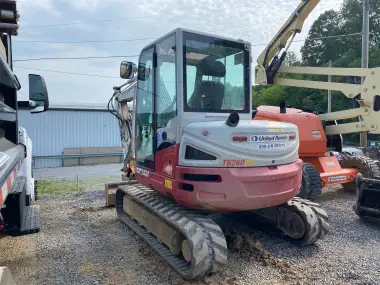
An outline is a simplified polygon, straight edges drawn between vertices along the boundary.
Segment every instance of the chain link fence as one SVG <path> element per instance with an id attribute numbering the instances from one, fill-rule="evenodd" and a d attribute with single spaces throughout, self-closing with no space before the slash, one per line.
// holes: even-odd
<path id="1" fill-rule="evenodd" d="M 49 168 L 41 169 L 34 169 L 35 186 L 38 196 L 51 195 L 59 195 L 82 192 L 86 191 L 103 190 L 105 189 L 105 184 L 121 181 L 121 172 L 122 164 L 111 164 L 107 165 L 84 166 L 72 167 Z"/>

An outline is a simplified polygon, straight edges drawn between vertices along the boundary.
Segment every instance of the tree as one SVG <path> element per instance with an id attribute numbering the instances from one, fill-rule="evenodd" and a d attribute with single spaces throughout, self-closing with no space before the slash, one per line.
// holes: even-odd
<path id="1" fill-rule="evenodd" d="M 362 19 L 362 0 L 345 0 L 339 11 L 329 10 L 322 14 L 313 24 L 304 45 L 301 50 L 302 58 L 304 64 L 310 66 L 318 66 L 327 65 L 329 60 L 336 61 L 350 52 L 355 54 L 355 57 L 361 57 L 361 45 Z M 370 42 L 372 47 L 377 47 L 380 43 L 380 1 L 371 0 L 370 3 Z"/>
<path id="2" fill-rule="evenodd" d="M 283 66 L 297 66 L 301 65 L 301 61 L 300 61 L 295 53 L 291 51 L 289 51 L 283 63 Z"/>
<path id="3" fill-rule="evenodd" d="M 339 13 L 333 10 L 329 10 L 322 14 L 313 24 L 310 30 L 304 45 L 301 49 L 302 60 L 305 65 L 312 66 L 320 66 L 329 62 L 329 60 L 334 60 L 340 56 L 344 47 L 342 47 L 343 43 L 341 38 L 325 38 L 328 37 L 334 37 L 339 35 L 341 30 L 341 17 Z"/>
<path id="4" fill-rule="evenodd" d="M 264 105 L 277 106 L 279 105 L 281 101 L 285 99 L 285 88 L 281 86 L 275 85 L 273 85 L 267 88 L 263 88 L 259 91 L 253 92 L 253 98 L 252 98 L 254 107 L 255 106 Z"/>

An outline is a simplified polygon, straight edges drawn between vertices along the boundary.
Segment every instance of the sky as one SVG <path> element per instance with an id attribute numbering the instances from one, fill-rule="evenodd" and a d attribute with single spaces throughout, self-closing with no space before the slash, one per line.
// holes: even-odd
<path id="1" fill-rule="evenodd" d="M 22 86 L 18 100 L 28 100 L 28 73 L 41 74 L 45 79 L 51 103 L 106 104 L 113 92 L 112 87 L 120 85 L 125 81 L 119 77 L 119 66 L 121 61 L 126 60 L 137 62 L 137 56 L 142 48 L 157 38 L 179 27 L 206 32 L 218 35 L 244 39 L 252 44 L 267 44 L 301 1 L 298 0 L 127 0 L 18 0 L 19 20 L 20 27 L 18 36 L 13 38 L 14 59 L 14 70 Z M 307 20 L 301 34 L 297 35 L 296 40 L 305 39 L 312 23 L 326 10 L 339 8 L 344 0 L 322 0 Z M 126 56 L 122 57 L 99 59 L 20 61 L 28 59 L 46 57 L 98 57 L 100 56 Z M 252 46 L 253 66 L 265 45 Z M 294 42 L 290 50 L 298 54 L 303 42 Z M 88 76 L 51 72 L 52 71 L 98 75 L 103 77 Z M 67 43 L 88 41 L 85 43 Z"/>

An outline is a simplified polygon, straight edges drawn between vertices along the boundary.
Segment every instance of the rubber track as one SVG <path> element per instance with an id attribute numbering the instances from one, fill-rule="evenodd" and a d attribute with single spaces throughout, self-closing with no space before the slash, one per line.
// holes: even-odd
<path id="1" fill-rule="evenodd" d="M 378 165 L 371 159 L 366 157 L 357 156 L 353 156 L 341 153 L 342 159 L 343 160 L 339 162 L 342 168 L 359 168 L 364 178 L 379 179 L 380 179 L 380 169 Z M 356 192 L 356 183 L 354 182 L 350 182 L 352 183 L 348 183 L 342 184 L 345 190 L 352 192 Z"/>
<path id="2" fill-rule="evenodd" d="M 322 181 L 319 173 L 315 166 L 309 163 L 304 163 L 302 169 L 302 184 L 301 189 L 297 196 L 301 198 L 312 200 L 321 195 L 322 195 Z"/>
<path id="3" fill-rule="evenodd" d="M 327 213 L 323 210 L 319 204 L 300 198 L 296 197 L 291 200 L 285 204 L 285 207 L 293 211 L 298 213 L 303 219 L 306 223 L 306 232 L 303 238 L 293 241 L 300 246 L 303 246 L 315 243 L 317 241 L 324 238 L 328 233 L 330 229 L 330 226 L 328 222 L 328 217 Z"/>
<path id="4" fill-rule="evenodd" d="M 116 209 L 119 219 L 127 226 L 137 234 L 154 250 L 185 280 L 197 279 L 208 273 L 218 271 L 221 267 L 227 263 L 227 244 L 223 233 L 219 226 L 212 220 L 194 211 L 185 208 L 179 205 L 174 201 L 142 185 L 138 184 L 119 187 L 116 193 Z M 181 255 L 176 256 L 163 244 L 159 242 L 155 236 L 147 232 L 144 228 L 140 227 L 136 221 L 131 219 L 123 210 L 123 198 L 125 194 L 161 218 L 166 222 L 181 232 L 189 241 L 192 252 L 192 259 L 190 263 L 185 261 Z"/>

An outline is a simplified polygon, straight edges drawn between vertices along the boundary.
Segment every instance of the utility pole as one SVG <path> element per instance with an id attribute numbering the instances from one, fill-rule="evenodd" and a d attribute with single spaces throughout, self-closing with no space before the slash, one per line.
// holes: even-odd
<path id="1" fill-rule="evenodd" d="M 330 113 L 331 113 L 332 109 L 332 97 L 331 90 L 328 90 L 328 108 L 327 112 Z M 328 82 L 330 83 L 332 80 L 330 73 L 328 76 Z M 330 59 L 329 63 L 329 67 L 332 67 L 332 62 Z"/>
<path id="2" fill-rule="evenodd" d="M 362 68 L 368 68 L 369 50 L 369 0 L 363 0 L 363 21 L 362 42 Z M 367 147 L 368 141 L 368 134 L 369 133 L 365 132 L 364 133 L 360 133 L 360 146 L 363 147 Z M 361 82 L 363 84 L 365 79 L 366 78 L 362 77 Z"/>

